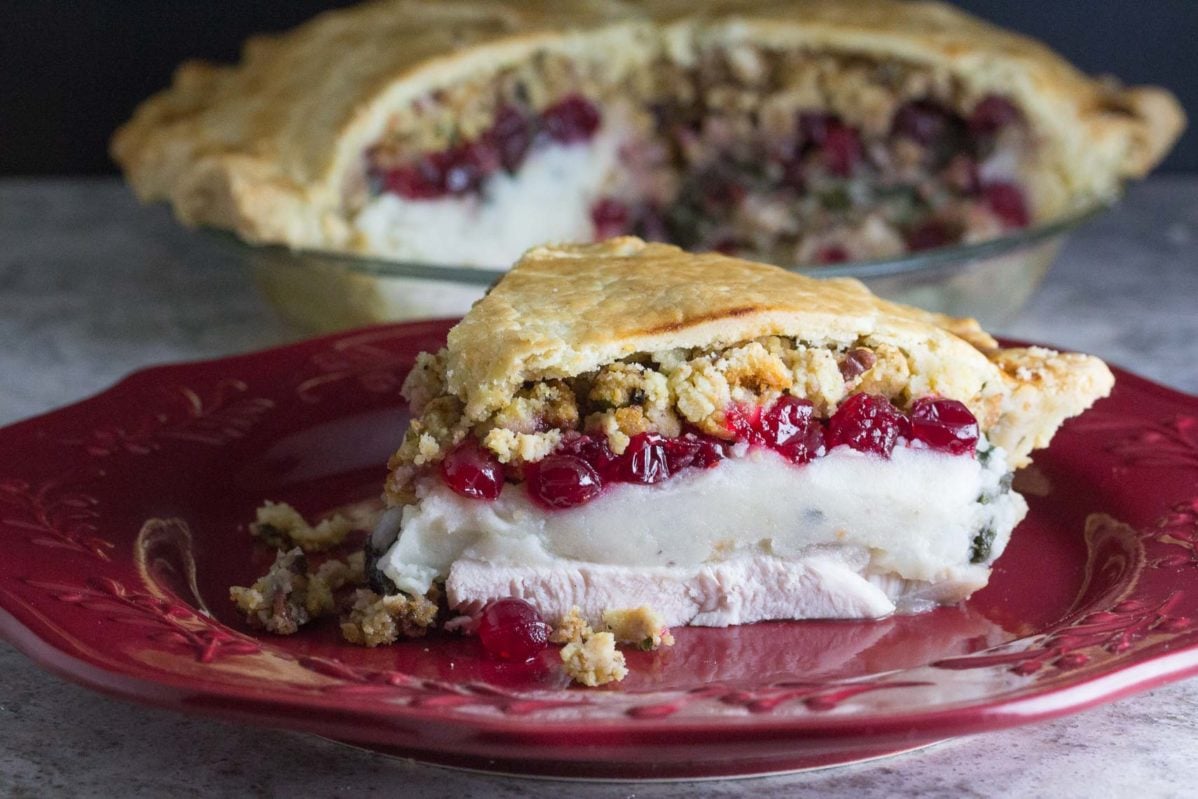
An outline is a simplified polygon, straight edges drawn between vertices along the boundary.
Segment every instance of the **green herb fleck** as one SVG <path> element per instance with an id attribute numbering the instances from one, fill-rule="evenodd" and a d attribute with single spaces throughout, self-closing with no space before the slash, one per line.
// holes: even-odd
<path id="1" fill-rule="evenodd" d="M 837 212 L 848 211 L 852 206 L 852 201 L 847 189 L 843 186 L 839 186 L 834 188 L 824 191 L 819 194 L 819 202 L 826 210 Z"/>
<path id="2" fill-rule="evenodd" d="M 984 527 L 973 539 L 970 554 L 970 562 L 974 564 L 978 564 L 986 562 L 990 557 L 994 540 L 997 532 L 991 527 Z"/>

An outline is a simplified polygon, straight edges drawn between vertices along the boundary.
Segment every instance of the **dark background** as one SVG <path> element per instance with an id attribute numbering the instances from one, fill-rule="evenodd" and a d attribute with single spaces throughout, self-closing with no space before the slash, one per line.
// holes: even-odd
<path id="1" fill-rule="evenodd" d="M 223 61 L 235 61 L 241 41 L 251 33 L 284 30 L 325 9 L 353 4 L 347 0 L 0 0 L 0 175 L 71 174 L 102 174 L 116 171 L 106 154 L 107 138 L 141 99 L 168 85 L 172 69 L 181 60 L 197 57 Z M 1087 72 L 1115 74 L 1127 83 L 1156 83 L 1170 88 L 1194 114 L 1198 108 L 1198 0 L 957 0 L 957 5 L 1000 24 L 1039 37 Z M 1168 171 L 1198 171 L 1198 132 L 1189 131 L 1162 168 Z"/>

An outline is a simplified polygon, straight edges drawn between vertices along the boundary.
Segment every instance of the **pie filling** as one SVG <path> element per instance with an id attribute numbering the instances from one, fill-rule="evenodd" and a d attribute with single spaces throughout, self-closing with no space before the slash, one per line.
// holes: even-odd
<path id="1" fill-rule="evenodd" d="M 961 599 L 986 584 L 990 563 L 1000 554 L 1026 506 L 1011 489 L 1004 453 L 982 442 L 981 457 L 910 445 L 896 446 L 887 457 L 842 444 L 800 466 L 775 448 L 753 446 L 710 467 L 693 466 L 655 484 L 616 483 L 584 503 L 565 509 L 549 509 L 520 484 L 504 483 L 494 500 L 468 497 L 437 475 L 427 475 L 416 484 L 417 503 L 388 511 L 373 537 L 375 579 L 385 578 L 390 588 L 421 596 L 435 582 L 444 580 L 449 607 L 471 613 L 497 597 L 516 596 L 530 601 L 548 619 L 559 618 L 575 606 L 594 619 L 606 608 L 650 604 L 672 624 L 728 625 L 770 618 L 864 618 Z"/>
<path id="2" fill-rule="evenodd" d="M 616 134 L 589 124 L 589 117 L 573 122 L 577 130 L 564 123 L 546 127 L 544 112 L 539 119 L 520 116 L 518 124 L 537 130 L 535 135 L 522 127 L 513 132 L 510 120 L 518 113 L 509 107 L 502 111 L 495 128 L 474 141 L 391 168 L 371 165 L 372 198 L 355 217 L 358 229 L 371 250 L 407 259 L 480 266 L 496 266 L 514 262 L 527 248 L 544 241 L 589 241 L 593 238 L 592 205 L 617 167 L 620 141 Z M 519 136 L 518 141 L 504 143 L 498 136 Z"/>
<path id="3" fill-rule="evenodd" d="M 1003 96 L 968 97 L 959 87 L 899 64 L 879 65 L 857 58 L 742 50 L 707 54 L 691 67 L 659 62 L 634 85 L 604 88 L 577 75 L 540 88 L 558 93 L 538 111 L 530 99 L 529 76 L 505 73 L 474 92 L 472 106 L 485 120 L 438 135 L 396 131 L 365 152 L 366 189 L 355 223 L 371 248 L 396 256 L 500 267 L 526 248 L 547 240 L 597 240 L 628 233 L 694 250 L 718 250 L 786 264 L 820 264 L 892 256 L 953 243 L 982 240 L 1028 224 L 1033 214 L 1019 176 L 1033 156 L 1030 134 L 1019 110 Z"/>
<path id="4" fill-rule="evenodd" d="M 673 351 L 633 357 L 572 379 L 531 382 L 482 423 L 468 424 L 457 399 L 445 393 L 442 356 L 422 355 L 403 388 L 417 415 L 393 463 L 388 489 L 392 504 L 368 547 L 375 590 L 422 595 L 442 581 L 450 608 L 473 613 L 490 600 L 513 595 L 530 601 L 549 619 L 559 618 L 576 605 L 592 619 L 606 608 L 651 604 L 672 624 L 726 625 L 769 618 L 874 617 L 962 599 L 986 583 L 990 563 L 1000 554 L 1026 506 L 1011 489 L 1006 454 L 982 437 L 974 412 L 961 402 L 936 396 L 911 397 L 910 368 L 897 350 L 860 346 L 835 350 L 769 337 L 718 350 Z"/>

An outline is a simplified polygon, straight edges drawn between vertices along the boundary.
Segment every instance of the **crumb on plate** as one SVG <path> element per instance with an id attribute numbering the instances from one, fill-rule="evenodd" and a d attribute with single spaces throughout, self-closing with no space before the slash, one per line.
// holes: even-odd
<path id="1" fill-rule="evenodd" d="M 250 587 L 234 586 L 230 588 L 230 597 L 244 614 L 249 625 L 270 632 L 283 635 L 293 634 L 313 617 L 308 606 L 308 583 L 306 559 L 301 549 L 295 548 L 285 552 L 280 551 L 270 569 Z"/>
<path id="2" fill-rule="evenodd" d="M 603 612 L 603 622 L 612 633 L 617 642 L 632 644 L 643 650 L 655 650 L 662 646 L 673 646 L 674 639 L 660 614 L 647 606 L 643 605 L 636 608 L 610 610 Z"/>
<path id="3" fill-rule="evenodd" d="M 353 528 L 352 522 L 338 513 L 321 521 L 315 526 L 309 524 L 297 510 L 287 503 L 267 501 L 256 510 L 256 521 L 250 524 L 251 535 L 278 549 L 286 549 L 292 546 L 298 546 L 305 552 L 323 551 L 339 545 Z"/>
<path id="4" fill-rule="evenodd" d="M 309 571 L 306 557 L 302 549 L 296 547 L 286 551 L 280 551 L 268 572 L 248 587 L 234 586 L 229 589 L 230 597 L 244 615 L 250 626 L 280 635 L 291 635 L 312 619 L 332 615 L 336 610 L 335 592 L 347 585 L 359 585 L 365 581 L 364 553 L 352 554 L 344 560 L 330 559 L 321 564 L 314 573 Z"/>
<path id="5" fill-rule="evenodd" d="M 351 643 L 372 647 L 393 643 L 402 637 L 422 637 L 436 620 L 438 608 L 436 603 L 425 597 L 412 597 L 402 594 L 382 596 L 369 589 L 358 589 L 355 593 L 352 607 L 341 623 L 341 631 L 344 638 Z"/>
<path id="6" fill-rule="evenodd" d="M 567 643 L 562 649 L 560 653 L 565 672 L 573 680 L 583 685 L 593 687 L 623 680 L 628 673 L 623 653 L 617 650 L 612 632 L 594 632 L 584 640 Z"/>
<path id="7" fill-rule="evenodd" d="M 637 608 L 608 610 L 601 615 L 607 630 L 594 631 L 578 607 L 574 607 L 555 626 L 549 638 L 551 642 L 564 644 L 560 655 L 566 674 L 580 684 L 592 687 L 623 680 L 628 672 L 624 656 L 616 647 L 617 642 L 634 644 L 645 651 L 674 644 L 674 639 L 659 613 L 647 606 Z"/>
<path id="8" fill-rule="evenodd" d="M 559 621 L 550 634 L 549 639 L 550 643 L 564 644 L 582 641 L 593 634 L 593 630 L 576 605 Z"/>

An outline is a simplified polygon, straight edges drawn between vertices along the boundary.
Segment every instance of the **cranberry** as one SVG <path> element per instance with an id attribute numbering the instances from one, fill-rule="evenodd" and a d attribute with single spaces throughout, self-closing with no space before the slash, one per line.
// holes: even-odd
<path id="1" fill-rule="evenodd" d="M 586 435 L 576 435 L 565 440 L 559 447 L 557 452 L 574 455 L 585 461 L 600 475 L 601 479 L 606 480 L 615 476 L 618 468 L 617 457 L 611 450 L 605 435 L 601 434 L 596 436 Z"/>
<path id="2" fill-rule="evenodd" d="M 550 630 L 535 607 L 522 599 L 514 598 L 505 598 L 492 601 L 484 607 L 478 624 L 477 633 L 484 649 L 492 656 L 506 660 L 527 661 L 546 648 Z"/>
<path id="3" fill-rule="evenodd" d="M 710 171 L 698 176 L 698 186 L 704 200 L 705 205 L 713 209 L 726 209 L 738 206 L 747 194 L 747 189 L 730 176 L 714 171 Z"/>
<path id="4" fill-rule="evenodd" d="M 936 219 L 927 219 L 908 232 L 905 238 L 908 248 L 912 251 L 922 251 L 944 246 L 953 242 L 958 238 L 944 221 Z"/>
<path id="5" fill-rule="evenodd" d="M 942 140 L 952 132 L 955 121 L 952 114 L 942 106 L 931 101 L 921 100 L 906 103 L 898 109 L 892 120 L 891 131 L 893 135 L 907 137 L 925 146 L 934 144 Z"/>
<path id="6" fill-rule="evenodd" d="M 863 393 L 852 396 L 840 406 L 830 419 L 826 438 L 828 449 L 844 444 L 856 450 L 888 457 L 900 437 L 909 437 L 910 423 L 885 397 Z"/>
<path id="7" fill-rule="evenodd" d="M 851 349 L 838 364 L 838 369 L 843 379 L 847 382 L 854 380 L 876 365 L 877 357 L 873 351 L 862 347 Z"/>
<path id="8" fill-rule="evenodd" d="M 579 506 L 593 499 L 602 491 L 603 483 L 599 472 L 583 458 L 569 453 L 559 452 L 550 455 L 526 468 L 525 474 L 527 487 L 532 497 L 548 507 L 561 509 Z"/>
<path id="9" fill-rule="evenodd" d="M 544 131 L 551 139 L 564 144 L 586 141 L 592 137 L 600 124 L 601 118 L 598 109 L 586 99 L 578 95 L 571 95 L 542 111 L 541 120 Z"/>
<path id="10" fill-rule="evenodd" d="M 591 218 L 594 229 L 594 235 L 597 240 L 607 239 L 625 233 L 628 229 L 631 215 L 627 206 L 617 200 L 610 198 L 601 198 L 591 208 Z"/>
<path id="11" fill-rule="evenodd" d="M 498 167 L 498 153 L 484 142 L 476 142 L 471 144 L 461 145 L 435 155 L 443 172 L 443 184 L 447 193 L 458 195 L 476 191 L 485 178 Z"/>
<path id="12" fill-rule="evenodd" d="M 795 157 L 782 161 L 782 171 L 781 182 L 784 186 L 788 186 L 801 195 L 807 191 L 807 171 L 805 163 L 801 157 Z"/>
<path id="13" fill-rule="evenodd" d="M 960 192 L 969 195 L 975 195 L 980 191 L 981 183 L 979 168 L 976 160 L 967 154 L 957 153 L 950 158 L 948 163 L 942 173 L 941 178 L 950 186 Z"/>
<path id="14" fill-rule="evenodd" d="M 726 442 L 709 436 L 699 436 L 698 441 L 698 447 L 691 465 L 701 468 L 711 468 L 728 457 L 727 446 Z"/>
<path id="15" fill-rule="evenodd" d="M 825 143 L 829 127 L 838 123 L 837 117 L 826 113 L 809 111 L 799 113 L 797 125 L 801 146 L 821 147 Z"/>
<path id="16" fill-rule="evenodd" d="M 762 445 L 766 443 L 759 426 L 760 420 L 761 408 L 757 406 L 731 406 L 725 412 L 725 426 L 738 440 L 747 442 L 753 445 Z"/>
<path id="17" fill-rule="evenodd" d="M 437 162 L 427 156 L 411 164 L 385 171 L 382 176 L 383 189 L 387 192 L 396 194 L 407 199 L 435 199 L 445 195 L 444 175 Z"/>
<path id="18" fill-rule="evenodd" d="M 662 210 L 655 206 L 645 206 L 639 210 L 634 228 L 636 235 L 646 240 L 651 241 L 665 242 L 670 240 L 669 228 Z"/>
<path id="19" fill-rule="evenodd" d="M 619 478 L 624 482 L 644 484 L 654 484 L 669 478 L 671 473 L 665 440 L 662 436 L 652 433 L 641 433 L 632 437 L 628 446 L 620 457 L 618 469 Z"/>
<path id="20" fill-rule="evenodd" d="M 909 415 L 913 438 L 926 444 L 931 448 L 955 454 L 974 453 L 979 435 L 979 428 L 976 418 L 963 403 L 955 400 L 932 397 L 926 397 L 915 401 Z"/>
<path id="21" fill-rule="evenodd" d="M 740 242 L 734 237 L 730 236 L 723 236 L 712 243 L 710 248 L 712 251 L 727 255 L 735 255 L 741 248 Z"/>
<path id="22" fill-rule="evenodd" d="M 1022 116 L 1019 110 L 1006 98 L 996 95 L 988 95 L 976 104 L 970 114 L 968 121 L 969 131 L 975 135 L 993 135 L 1003 128 L 1020 120 Z"/>
<path id="23" fill-rule="evenodd" d="M 499 109 L 489 134 L 499 155 L 499 160 L 503 168 L 510 173 L 517 171 L 522 164 L 532 143 L 534 131 L 530 121 L 522 112 L 511 106 L 505 106 Z"/>
<path id="24" fill-rule="evenodd" d="M 722 441 L 709 436 L 688 432 L 676 438 L 666 440 L 665 444 L 669 471 L 671 475 L 690 467 L 711 468 L 727 457 L 726 444 Z"/>
<path id="25" fill-rule="evenodd" d="M 766 444 L 797 464 L 805 463 L 813 459 L 824 444 L 823 430 L 814 413 L 814 407 L 809 401 L 791 396 L 783 396 L 761 414 L 759 428 Z"/>
<path id="26" fill-rule="evenodd" d="M 498 167 L 498 156 L 488 143 L 482 141 L 457 146 L 447 150 L 425 154 L 413 163 L 385 172 L 383 176 L 384 189 L 408 199 L 435 199 L 450 194 L 462 194 L 477 190 L 482 181 Z"/>
<path id="27" fill-rule="evenodd" d="M 500 495 L 504 482 L 503 469 L 497 458 L 489 451 L 479 446 L 475 439 L 469 437 L 451 450 L 442 461 L 440 467 L 443 480 L 452 490 L 460 495 L 474 499 L 494 500 Z"/>
<path id="28" fill-rule="evenodd" d="M 1027 226 L 1030 221 L 1030 216 L 1023 193 L 1018 187 L 1012 184 L 1003 182 L 995 182 L 984 186 L 982 192 L 984 201 L 989 207 L 1008 227 L 1019 228 Z"/>
<path id="29" fill-rule="evenodd" d="M 832 174 L 843 177 L 848 177 L 862 157 L 862 145 L 859 135 L 855 129 L 839 123 L 831 123 L 827 129 L 823 146 L 823 156 L 826 167 Z"/>
<path id="30" fill-rule="evenodd" d="M 847 249 L 840 245 L 833 244 L 820 247 L 815 254 L 815 262 L 819 264 L 826 264 L 843 263 L 850 260 L 850 255 Z"/>

